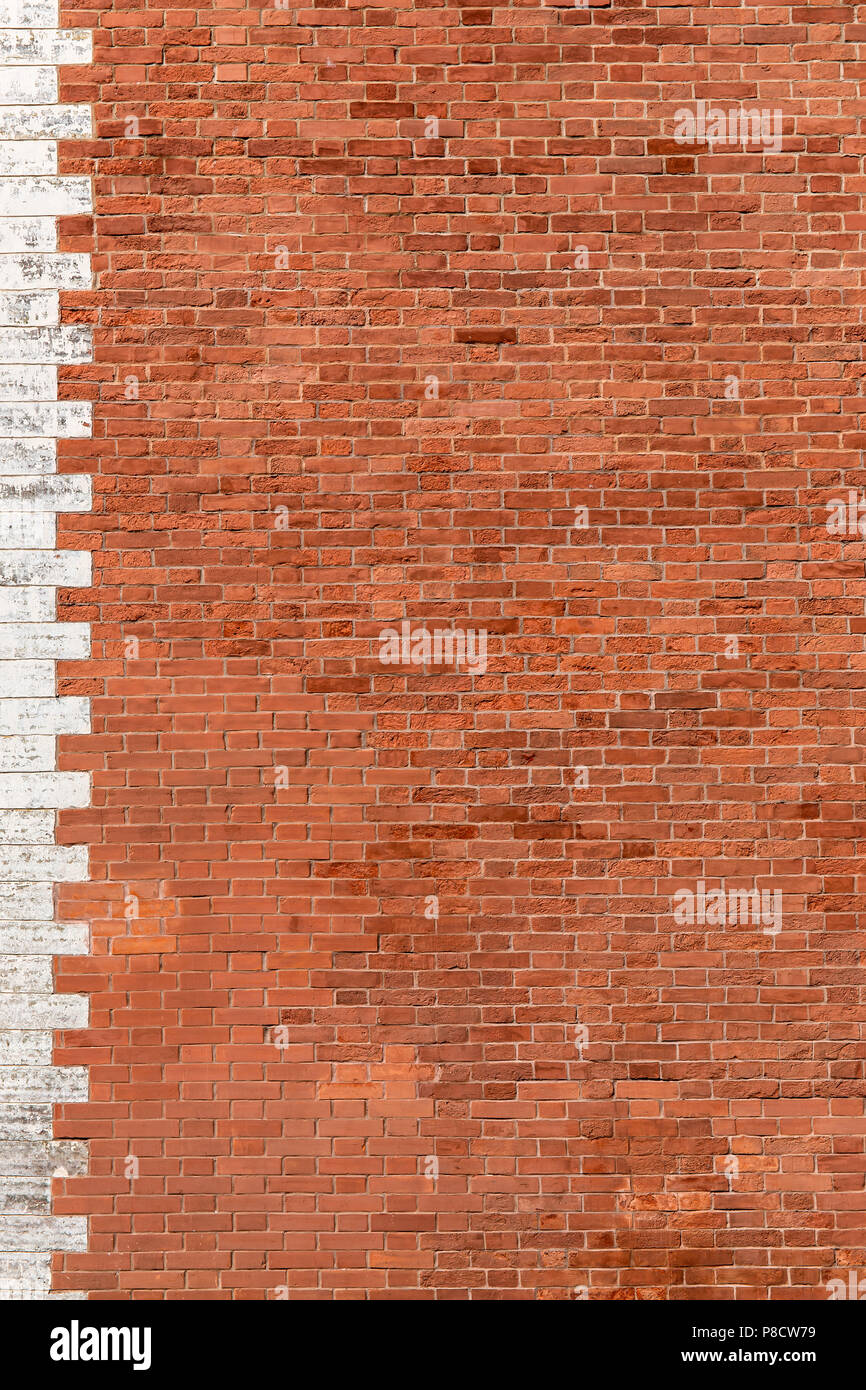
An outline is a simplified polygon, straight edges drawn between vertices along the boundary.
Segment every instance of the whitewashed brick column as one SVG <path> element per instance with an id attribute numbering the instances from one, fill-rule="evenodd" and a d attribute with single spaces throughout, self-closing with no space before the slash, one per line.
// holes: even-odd
<path id="1" fill-rule="evenodd" d="M 90 134 L 90 108 L 58 105 L 58 65 L 90 61 L 90 32 L 60 32 L 56 0 L 0 0 L 0 1300 L 49 1298 L 51 1251 L 85 1249 L 86 1219 L 52 1215 L 51 1177 L 82 1172 L 86 1156 L 84 1143 L 52 1140 L 53 1104 L 87 1099 L 86 1070 L 52 1065 L 53 1028 L 79 1028 L 87 1023 L 87 999 L 54 992 L 53 955 L 85 953 L 89 939 L 85 924 L 55 921 L 54 883 L 87 878 L 86 848 L 55 845 L 56 809 L 89 803 L 88 776 L 57 771 L 57 735 L 89 729 L 89 701 L 56 697 L 56 660 L 89 656 L 89 626 L 56 622 L 56 588 L 90 583 L 89 554 L 56 550 L 56 513 L 90 509 L 90 478 L 56 474 L 56 439 L 90 434 L 90 405 L 57 401 L 57 364 L 90 359 L 89 331 L 60 325 L 59 289 L 90 285 L 89 257 L 57 251 L 57 216 L 90 210 L 89 179 L 57 176 L 57 140 Z"/>

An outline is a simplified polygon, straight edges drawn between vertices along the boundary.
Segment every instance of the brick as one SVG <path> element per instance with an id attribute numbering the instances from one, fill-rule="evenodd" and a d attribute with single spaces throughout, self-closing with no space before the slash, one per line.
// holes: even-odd
<path id="1" fill-rule="evenodd" d="M 89 653 L 89 626 L 58 622 L 58 587 L 89 585 L 93 573 L 88 552 L 56 550 L 56 513 L 88 511 L 93 503 L 89 477 L 57 473 L 57 439 L 86 439 L 91 433 L 91 402 L 59 398 L 57 362 L 86 362 L 91 348 L 88 330 L 60 328 L 60 291 L 91 289 L 89 254 L 58 252 L 57 216 L 87 213 L 91 206 L 89 176 L 58 176 L 58 141 L 91 133 L 88 107 L 57 103 L 59 64 L 87 64 L 93 45 L 89 30 L 60 31 L 57 7 L 42 0 L 0 0 L 0 211 L 0 677 L 0 1089 L 0 1300 L 52 1297 L 50 1267 L 53 1251 L 84 1251 L 88 1224 L 84 1215 L 54 1216 L 51 1183 L 54 1172 L 85 1171 L 85 1145 L 54 1144 L 51 1135 L 54 1105 L 88 1102 L 88 1069 L 54 1062 L 54 1030 L 84 1026 L 88 1017 L 86 996 L 55 992 L 54 956 L 84 954 L 90 941 L 87 923 L 55 921 L 54 893 L 57 882 L 85 882 L 88 872 L 88 847 L 56 843 L 56 807 L 87 804 L 90 778 L 58 768 L 57 735 L 89 732 L 89 701 L 84 695 L 57 697 L 56 660 Z"/>
<path id="2" fill-rule="evenodd" d="M 0 1284 L 59 1297 L 261 1299 L 482 1299 L 769 1300 L 822 1298 L 833 1272 L 866 1267 L 863 1226 L 862 945 L 859 766 L 863 756 L 862 301 L 856 132 L 860 28 L 842 11 L 737 10 L 642 9 L 637 29 L 608 4 L 421 12 L 407 4 L 266 12 L 125 11 L 0 0 L 0 583 L 0 743 L 38 769 L 0 773 L 0 841 L 18 878 L 0 881 L 0 953 L 9 982 L 0 1005 L 0 1121 L 9 1168 Z M 727 114 L 780 110 L 779 147 L 698 139 L 698 93 Z M 419 633 L 419 658 L 380 661 L 382 631 Z M 60 1197 L 50 1146 L 70 1143 L 81 1175 Z M 484 634 L 484 656 L 469 669 L 467 636 Z"/>

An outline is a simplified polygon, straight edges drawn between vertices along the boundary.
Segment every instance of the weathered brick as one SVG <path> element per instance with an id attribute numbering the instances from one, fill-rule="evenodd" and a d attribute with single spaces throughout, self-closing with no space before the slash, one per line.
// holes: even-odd
<path id="1" fill-rule="evenodd" d="M 86 845 L 56 845 L 56 807 L 87 804 L 88 776 L 58 770 L 57 734 L 85 734 L 90 728 L 89 701 L 82 695 L 57 698 L 56 661 L 89 654 L 88 624 L 57 623 L 57 587 L 89 584 L 92 572 L 86 551 L 56 551 L 56 512 L 86 512 L 92 503 L 89 478 L 57 471 L 57 439 L 87 439 L 91 432 L 91 402 L 58 399 L 57 362 L 86 361 L 91 343 L 88 330 L 60 328 L 60 291 L 92 287 L 88 253 L 57 254 L 57 217 L 90 211 L 89 176 L 59 177 L 57 140 L 91 132 L 87 107 L 57 104 L 58 64 L 87 64 L 92 49 L 89 31 L 59 31 L 56 6 L 37 0 L 0 0 L 0 227 L 0 645 L 0 985 L 0 1300 L 50 1297 L 49 1260 L 53 1251 L 85 1248 L 86 1218 L 52 1214 L 51 1177 L 64 1154 L 82 1172 L 83 1145 L 65 1148 L 50 1141 L 53 1105 L 87 1101 L 87 1069 L 53 1064 L 53 1030 L 84 1025 L 88 1014 L 84 995 L 55 993 L 53 956 L 84 953 L 89 939 L 87 924 L 55 921 L 54 884 L 86 880 L 89 865 Z"/>
<path id="2" fill-rule="evenodd" d="M 42 986 L 0 998 L 11 1170 L 0 1281 L 47 1291 L 53 1249 L 56 1293 L 110 1298 L 521 1299 L 808 1299 L 821 1296 L 836 1264 L 865 1268 L 860 817 L 863 750 L 863 364 L 859 65 L 863 28 L 852 10 L 534 6 L 495 10 L 397 5 L 206 13 L 0 1 L 7 26 L 0 138 L 0 579 L 10 587 L 0 739 L 58 739 L 54 770 L 0 774 L 0 805 L 17 815 L 61 808 L 55 837 L 3 816 L 12 865 L 59 872 L 58 848 L 88 843 L 91 879 L 0 884 L 0 946 L 12 978 Z M 778 150 L 678 139 L 698 111 L 696 94 L 727 111 L 780 110 Z M 94 1105 L 20 1098 L 21 1075 L 52 1094 L 43 1038 L 60 1027 L 50 1072 L 71 1079 L 89 1059 Z M 69 1137 L 90 1147 L 69 1179 L 55 1238 L 46 1151 Z M 454 667 L 427 656 L 468 633 L 484 634 L 484 658 Z M 61 699 L 92 699 L 93 727 L 62 732 Z M 781 927 L 761 918 L 762 892 L 781 893 Z M 404 622 L 423 656 L 403 659 Z"/>

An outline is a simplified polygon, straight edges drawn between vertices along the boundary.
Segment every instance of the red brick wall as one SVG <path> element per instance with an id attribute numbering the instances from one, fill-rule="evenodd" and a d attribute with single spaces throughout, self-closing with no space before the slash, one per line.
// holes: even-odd
<path id="1" fill-rule="evenodd" d="M 97 139 L 66 149 L 65 172 L 94 171 L 95 223 L 64 223 L 63 248 L 92 250 L 96 292 L 65 296 L 65 319 L 95 325 L 95 363 L 64 371 L 66 395 L 96 399 L 94 441 L 63 446 L 67 467 L 95 473 L 94 513 L 64 519 L 65 544 L 94 549 L 95 587 L 68 593 L 65 616 L 93 622 L 92 666 L 66 666 L 65 690 L 93 694 L 94 735 L 64 740 L 62 767 L 93 771 L 93 810 L 63 813 L 62 838 L 91 843 L 91 883 L 62 890 L 62 915 L 92 922 L 93 955 L 61 963 L 59 987 L 91 994 L 91 1029 L 59 1038 L 57 1062 L 91 1065 L 91 1104 L 58 1110 L 57 1133 L 90 1138 L 91 1172 L 60 1187 L 55 1209 L 91 1216 L 90 1252 L 56 1257 L 55 1285 L 99 1298 L 815 1299 L 865 1261 L 862 917 L 864 540 L 828 531 L 828 501 L 863 489 L 863 26 L 859 6 L 333 7 L 257 10 L 127 9 L 81 2 L 63 22 L 96 30 L 93 68 L 63 71 L 65 99 L 93 102 Z M 380 664 L 378 633 L 402 622 L 487 632 L 487 671 Z M 781 150 L 677 144 L 675 113 L 699 102 L 782 112 Z M 782 926 L 676 922 L 673 894 L 701 883 L 782 893 Z"/>

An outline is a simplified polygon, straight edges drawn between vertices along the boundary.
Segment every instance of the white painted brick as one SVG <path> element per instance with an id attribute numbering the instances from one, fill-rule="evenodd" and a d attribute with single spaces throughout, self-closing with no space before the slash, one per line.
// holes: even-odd
<path id="1" fill-rule="evenodd" d="M 41 66 L 0 68 L 0 105 L 39 105 L 56 103 L 58 94 L 58 76 L 56 68 L 46 65 Z"/>
<path id="2" fill-rule="evenodd" d="M 53 969 L 52 958 L 47 956 L 18 954 L 7 957 L 0 956 L 0 989 L 4 993 L 45 994 L 53 994 Z"/>
<path id="3" fill-rule="evenodd" d="M 0 216 L 24 215 L 45 216 L 72 215 L 90 212 L 92 207 L 90 180 L 82 176 L 36 177 L 17 178 L 12 176 L 0 177 Z M 22 74 L 33 70 L 21 69 Z"/>
<path id="4" fill-rule="evenodd" d="M 44 883 L 20 884 L 0 883 L 0 920 L 19 921 L 25 919 L 51 921 L 54 915 L 53 892 L 50 886 Z"/>
<path id="5" fill-rule="evenodd" d="M 46 771 L 54 768 L 56 753 L 55 740 L 52 736 L 36 735 L 0 735 L 0 773 Z"/>
<path id="6" fill-rule="evenodd" d="M 23 623 L 0 626 L 0 659 L 23 659 L 84 660 L 90 655 L 90 632 L 88 624 L 65 623 L 52 625 Z"/>
<path id="7" fill-rule="evenodd" d="M 23 1285 L 12 1290 L 7 1288 L 5 1292 L 0 1293 L 0 1301 L 20 1300 L 29 1302 L 36 1301 L 87 1301 L 87 1293 L 73 1290 L 41 1291 L 37 1289 L 31 1289 Z"/>
<path id="8" fill-rule="evenodd" d="M 92 284 L 89 256 L 83 253 L 52 253 L 37 252 L 0 256 L 0 284 L 8 290 L 90 288 Z"/>
<path id="9" fill-rule="evenodd" d="M 89 437 L 92 431 L 92 403 L 85 401 L 64 401 L 60 402 L 26 403 L 0 403 L 0 448 L 4 437 L 25 436 L 41 437 L 51 434 L 54 438 Z"/>
<path id="10" fill-rule="evenodd" d="M 87 1026 L 88 1016 L 88 1001 L 85 996 L 70 994 L 26 994 L 0 991 L 0 1027 L 13 1029 L 41 1027 L 64 1030 L 80 1029 Z M 51 1137 L 50 1129 L 40 1137 Z M 0 1119 L 5 1108 L 0 1105 Z"/>
<path id="11" fill-rule="evenodd" d="M 50 1065 L 53 1057 L 53 1034 L 48 1030 L 2 1030 L 0 1034 L 0 1067 L 23 1065 Z M 3 1155 L 0 1151 L 0 1174 L 3 1170 Z"/>
<path id="12" fill-rule="evenodd" d="M 29 622 L 53 622 L 56 616 L 56 590 L 52 587 L 0 587 L 0 623 L 28 621 Z"/>
<path id="13" fill-rule="evenodd" d="M 53 696 L 56 690 L 55 669 L 53 661 L 12 661 L 0 662 L 0 691 L 7 697 L 44 696 Z M 0 552 L 0 582 L 2 582 L 2 564 L 5 556 Z M 6 553 L 11 556 L 20 555 L 24 553 L 11 551 Z"/>
<path id="14" fill-rule="evenodd" d="M 83 734 L 90 731 L 90 704 L 88 699 L 81 697 L 61 697 L 52 699 L 10 699 L 0 698 L 0 735 L 26 731 L 33 734 Z"/>
<path id="15" fill-rule="evenodd" d="M 46 1215 L 50 1214 L 51 1178 L 29 1176 L 4 1176 L 0 1184 L 0 1214 L 23 1214 Z M 0 1067 L 0 1077 L 4 1069 Z"/>
<path id="16" fill-rule="evenodd" d="M 90 479 L 57 472 L 57 439 L 88 437 L 92 428 L 90 403 L 57 401 L 57 364 L 89 361 L 92 353 L 90 329 L 60 325 L 60 291 L 91 288 L 89 256 L 58 252 L 57 217 L 91 211 L 90 178 L 57 174 L 57 141 L 90 136 L 90 108 L 57 105 L 58 65 L 87 63 L 91 54 L 91 32 L 59 30 L 56 0 L 0 0 L 0 1142 L 0 1300 L 81 1297 L 50 1294 L 50 1252 L 86 1249 L 86 1220 L 52 1214 L 51 1176 L 65 1161 L 83 1171 L 87 1147 L 63 1148 L 52 1139 L 53 1105 L 87 1100 L 87 1070 L 53 1065 L 53 1030 L 87 1026 L 88 999 L 54 992 L 55 954 L 87 952 L 88 924 L 55 922 L 55 883 L 84 881 L 88 873 L 87 847 L 56 845 L 56 807 L 88 804 L 88 775 L 57 772 L 57 736 L 89 730 L 89 701 L 79 697 L 56 698 L 56 660 L 86 658 L 91 644 L 88 625 L 56 623 L 56 586 L 90 584 L 92 567 L 87 553 L 56 551 L 56 513 L 86 511 L 92 505 Z"/>
<path id="17" fill-rule="evenodd" d="M 0 140 L 0 174 L 34 174 L 57 175 L 57 142 L 49 140 Z"/>
<path id="18" fill-rule="evenodd" d="M 33 1293 L 33 1297 L 45 1297 L 44 1293 L 32 1292 L 43 1288 L 47 1289 L 51 1276 L 51 1254 L 42 1252 L 26 1254 L 7 1252 L 0 1252 L 0 1300 L 7 1300 L 11 1297 L 20 1297 L 18 1290 L 25 1290 Z M 12 1289 L 17 1290 L 13 1295 Z"/>
<path id="19" fill-rule="evenodd" d="M 59 21 L 59 0 L 0 0 L 0 25 L 11 27 L 36 27 L 57 28 Z"/>
<path id="20" fill-rule="evenodd" d="M 91 584 L 92 562 L 90 553 L 85 551 L 22 551 L 9 550 L 0 552 L 0 585 L 6 584 L 10 585 L 47 584 L 65 587 L 81 587 Z M 4 671 L 0 664 L 0 695 L 9 693 L 3 679 Z M 10 693 L 21 694 L 26 692 L 16 690 Z"/>
<path id="21" fill-rule="evenodd" d="M 0 253 L 33 252 L 55 253 L 57 249 L 57 221 L 51 218 L 11 218 L 0 219 Z"/>
<path id="22" fill-rule="evenodd" d="M 82 955 L 87 953 L 89 945 L 89 929 L 86 923 L 74 922 L 28 922 L 4 921 L 0 924 L 0 953 L 8 955 Z"/>
<path id="23" fill-rule="evenodd" d="M 1 364 L 0 369 L 0 398 L 1 402 L 32 400 L 57 402 L 57 367 L 43 365 Z M 9 265 L 30 257 L 9 256 L 0 258 L 0 267 L 4 262 Z M 48 263 L 57 258 L 40 256 L 32 258 Z M 0 462 L 0 472 L 5 471 Z M 42 468 L 32 471 L 46 471 Z M 53 441 L 44 441 L 47 445 Z"/>
<path id="24" fill-rule="evenodd" d="M 0 327 L 0 362 L 13 363 L 79 363 L 91 360 L 92 348 L 92 335 L 88 328 L 78 325 L 62 326 L 51 328 L 31 328 Z"/>
<path id="25" fill-rule="evenodd" d="M 47 1100 L 57 1103 L 79 1103 L 88 1100 L 87 1070 L 83 1068 L 53 1066 L 45 1065 L 0 1066 L 0 1104 L 27 1098 L 37 1101 Z"/>
<path id="26" fill-rule="evenodd" d="M 50 326 L 59 324 L 59 295 L 57 291 L 47 290 L 11 291 L 0 288 L 0 325 L 33 326 Z"/>
<path id="27" fill-rule="evenodd" d="M 3 849 L 3 859 L 0 863 L 0 880 L 74 882 L 86 881 L 88 874 L 88 857 L 86 846 L 7 846 Z"/>
<path id="28" fill-rule="evenodd" d="M 0 810 L 0 845 L 9 844 L 54 844 L 55 818 L 52 812 L 43 810 Z M 15 703 L 10 700 L 5 703 Z"/>
<path id="29" fill-rule="evenodd" d="M 3 1215 L 0 1219 L 0 1249 L 7 1251 L 41 1251 L 45 1250 L 78 1251 L 86 1249 L 87 1225 L 86 1218 L 73 1216 L 49 1217 L 34 1218 L 29 1216 Z"/>
<path id="30" fill-rule="evenodd" d="M 56 540 L 56 518 L 54 513 L 16 512 L 0 512 L 0 549 L 12 549 L 31 548 L 43 550 L 54 549 Z"/>
<path id="31" fill-rule="evenodd" d="M 7 1140 L 23 1140 L 31 1142 L 46 1141 L 52 1139 L 52 1106 L 48 1103 L 25 1103 L 0 1104 L 0 1142 Z M 0 1004 L 5 997 L 10 999 L 16 996 L 0 996 Z"/>
<path id="32" fill-rule="evenodd" d="M 55 439 L 41 438 L 13 438 L 0 436 L 0 475 L 48 473 L 54 473 L 56 469 L 57 446 Z"/>
<path id="33" fill-rule="evenodd" d="M 89 776 L 85 773 L 68 772 L 44 774 L 0 774 L 0 807 L 25 808 L 66 808 L 83 807 L 89 805 L 90 791 Z M 30 913 L 22 912 L 15 914 L 6 913 L 5 916 L 30 917 Z M 33 914 L 40 917 L 45 914 Z"/>
<path id="34" fill-rule="evenodd" d="M 10 477 L 0 476 L 0 511 L 9 512 L 16 510 L 42 512 L 71 512 L 90 511 L 92 503 L 92 485 L 90 475 L 65 474 L 31 477 Z"/>
<path id="35" fill-rule="evenodd" d="M 89 107 L 84 105 L 46 105 L 30 102 L 25 106 L 0 104 L 0 139 L 7 140 L 53 140 L 85 139 L 92 135 L 92 115 Z"/>
<path id="36" fill-rule="evenodd" d="M 11 1142 L 5 1145 L 0 1153 L 0 1174 L 19 1175 L 30 1174 L 36 1178 L 51 1179 L 59 1168 L 63 1168 L 69 1176 L 84 1174 L 87 1170 L 87 1145 L 81 1140 L 57 1140 L 53 1141 L 19 1143 Z"/>
<path id="37" fill-rule="evenodd" d="M 0 66 L 44 64 L 60 65 L 64 64 L 83 65 L 90 62 L 92 54 L 92 35 L 90 30 L 39 30 L 16 28 L 0 28 Z"/>

